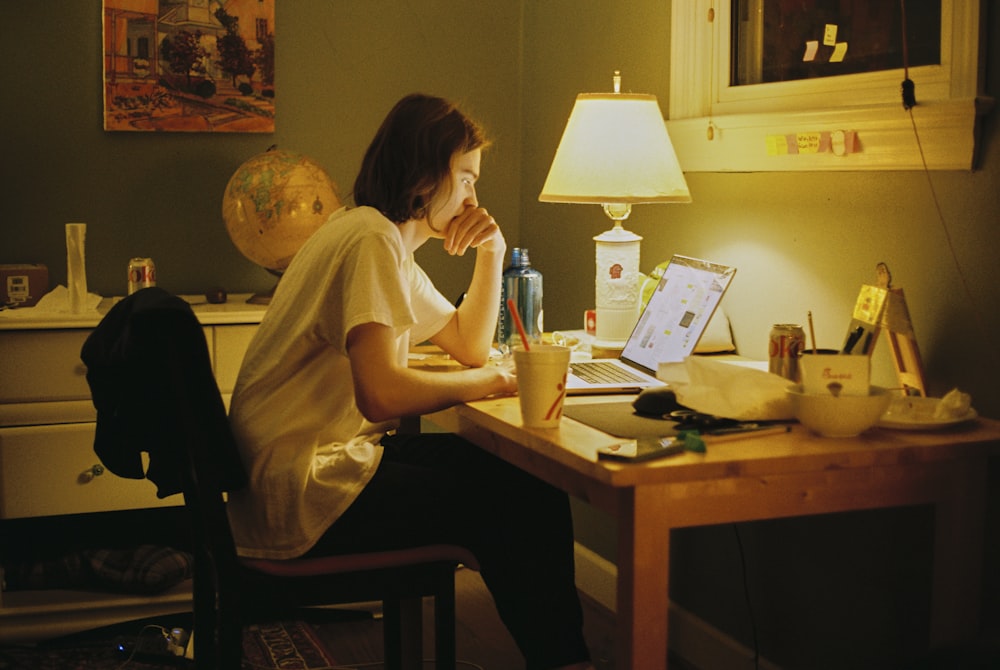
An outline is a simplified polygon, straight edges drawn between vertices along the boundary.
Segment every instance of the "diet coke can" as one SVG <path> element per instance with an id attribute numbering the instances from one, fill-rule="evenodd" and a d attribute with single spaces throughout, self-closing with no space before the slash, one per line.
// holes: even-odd
<path id="1" fill-rule="evenodd" d="M 156 275 L 154 261 L 150 258 L 137 258 L 130 259 L 128 266 L 128 296 L 143 288 L 151 287 L 156 285 Z"/>
<path id="2" fill-rule="evenodd" d="M 805 345 L 805 337 L 803 328 L 796 324 L 776 324 L 771 328 L 769 343 L 769 372 L 779 375 L 797 383 L 801 381 L 798 359 Z"/>

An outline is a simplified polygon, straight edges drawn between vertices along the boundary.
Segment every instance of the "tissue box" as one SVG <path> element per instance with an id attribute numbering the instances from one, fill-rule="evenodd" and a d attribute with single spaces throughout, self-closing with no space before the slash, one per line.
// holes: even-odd
<path id="1" fill-rule="evenodd" d="M 0 264 L 0 302 L 6 305 L 12 305 L 20 307 L 34 306 L 49 290 L 49 278 L 47 266 L 41 264 Z"/>

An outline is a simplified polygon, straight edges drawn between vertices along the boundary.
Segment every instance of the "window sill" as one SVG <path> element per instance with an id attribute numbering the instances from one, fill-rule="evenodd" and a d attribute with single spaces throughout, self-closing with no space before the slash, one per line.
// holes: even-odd
<path id="1" fill-rule="evenodd" d="M 980 119 L 993 107 L 993 98 L 979 97 L 939 102 L 920 103 L 911 110 L 913 120 L 900 103 L 825 110 L 736 114 L 667 121 L 672 142 L 685 172 L 820 171 L 888 170 L 915 170 L 927 168 L 934 170 L 968 170 L 977 168 L 977 151 Z M 855 150 L 836 154 L 830 151 L 781 154 L 773 148 L 789 135 L 831 133 L 836 131 L 855 132 L 857 140 Z"/>

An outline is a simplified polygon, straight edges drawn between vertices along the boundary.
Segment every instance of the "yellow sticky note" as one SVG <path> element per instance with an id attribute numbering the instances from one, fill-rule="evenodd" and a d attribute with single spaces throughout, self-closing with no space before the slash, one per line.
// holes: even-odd
<path id="1" fill-rule="evenodd" d="M 824 30 L 823 44 L 826 46 L 834 46 L 836 43 L 838 28 L 837 24 L 826 24 Z"/>
<path id="2" fill-rule="evenodd" d="M 796 141 L 798 148 L 798 152 L 804 154 L 815 153 L 819 153 L 820 142 L 821 138 L 820 133 L 816 132 L 810 133 L 798 133 L 796 136 Z"/>
<path id="3" fill-rule="evenodd" d="M 769 135 L 766 137 L 767 155 L 770 156 L 784 155 L 788 153 L 788 148 L 785 136 L 781 135 Z"/>
<path id="4" fill-rule="evenodd" d="M 840 42 L 835 45 L 834 50 L 830 57 L 830 62 L 841 62 L 844 60 L 848 47 L 848 42 Z"/>

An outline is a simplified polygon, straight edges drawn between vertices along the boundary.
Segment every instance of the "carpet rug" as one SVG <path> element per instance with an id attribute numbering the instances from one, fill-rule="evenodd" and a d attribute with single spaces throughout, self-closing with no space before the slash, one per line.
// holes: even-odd
<path id="1" fill-rule="evenodd" d="M 114 648 L 122 636 L 120 630 L 104 629 L 35 645 L 12 645 L 0 646 L 0 670 L 192 670 L 195 662 L 181 657 L 170 657 L 154 660 L 144 657 L 130 657 Z M 335 666 L 335 661 L 309 622 L 291 621 L 247 626 L 244 631 L 244 656 L 243 667 L 248 669 L 313 670 Z M 141 635 L 157 635 L 156 631 L 148 628 Z M 132 626 L 132 638 L 141 627 Z"/>
<path id="2" fill-rule="evenodd" d="M 244 632 L 244 665 L 249 664 L 254 667 L 277 668 L 284 670 L 306 670 L 331 667 L 335 665 L 335 660 L 327 652 L 312 626 L 303 622 L 278 622 L 247 627 Z"/>

